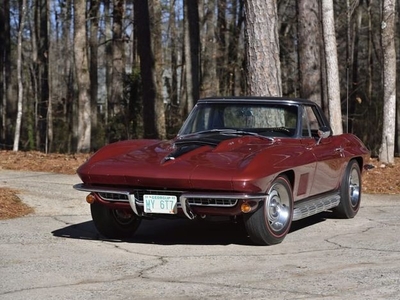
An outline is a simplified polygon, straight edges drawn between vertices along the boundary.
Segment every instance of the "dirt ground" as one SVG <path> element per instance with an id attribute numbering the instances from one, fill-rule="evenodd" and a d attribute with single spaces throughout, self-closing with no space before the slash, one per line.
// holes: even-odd
<path id="1" fill-rule="evenodd" d="M 22 170 L 42 172 L 50 172 L 66 174 L 74 174 L 76 170 L 91 155 L 87 154 L 46 154 L 39 152 L 24 152 L 0 151 L 0 169 L 18 170 Z M 400 158 L 395 158 L 395 164 L 390 166 L 381 165 L 379 161 L 375 159 L 371 159 L 369 163 L 375 167 L 364 172 L 363 177 L 362 188 L 364 193 L 377 194 L 400 194 Z M 17 192 L 7 188 L 0 188 L 0 219 L 12 218 L 22 216 L 33 212 L 33 209 L 22 203 L 16 195 Z"/>

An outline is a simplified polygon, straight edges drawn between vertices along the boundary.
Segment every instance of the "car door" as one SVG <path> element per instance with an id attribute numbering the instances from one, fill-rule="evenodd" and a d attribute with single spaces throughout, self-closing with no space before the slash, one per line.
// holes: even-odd
<path id="1" fill-rule="evenodd" d="M 326 126 L 324 118 L 319 113 L 315 106 L 310 105 L 306 105 L 303 107 L 302 128 L 303 142 L 307 148 L 312 152 L 316 159 L 316 166 L 314 180 L 311 187 L 310 196 L 316 195 L 334 190 L 338 188 L 340 184 L 340 180 L 345 164 L 345 158 L 343 152 L 343 147 L 341 144 L 342 139 L 338 136 L 334 136 L 332 135 L 327 138 L 319 139 L 318 131 L 321 127 Z"/>

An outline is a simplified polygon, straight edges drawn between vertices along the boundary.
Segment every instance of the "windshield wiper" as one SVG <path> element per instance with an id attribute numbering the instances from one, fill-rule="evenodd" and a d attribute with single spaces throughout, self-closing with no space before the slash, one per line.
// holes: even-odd
<path id="1" fill-rule="evenodd" d="M 240 135 L 248 135 L 258 137 L 263 139 L 267 139 L 273 141 L 274 141 L 274 138 L 261 135 L 255 132 L 248 131 L 235 129 L 230 128 L 226 128 L 224 129 L 213 129 L 196 132 L 189 134 L 190 135 L 199 135 L 213 133 L 229 134 Z"/>

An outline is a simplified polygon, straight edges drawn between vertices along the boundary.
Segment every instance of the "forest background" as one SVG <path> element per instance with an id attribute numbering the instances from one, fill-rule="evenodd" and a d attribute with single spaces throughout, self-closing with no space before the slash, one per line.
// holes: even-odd
<path id="1" fill-rule="evenodd" d="M 374 155 L 379 155 L 384 144 L 392 144 L 394 154 L 400 150 L 397 84 L 396 46 L 399 41 L 399 15 L 396 9 L 400 0 L 323 0 L 319 1 L 297 0 L 110 0 L 1 0 L 0 7 L 0 149 L 66 153 L 91 152 L 110 142 L 135 138 L 168 138 L 174 136 L 198 98 L 213 96 L 270 95 L 308 98 L 320 104 L 328 116 L 332 114 L 329 78 L 332 74 L 337 77 L 340 120 L 344 132 L 356 133 Z M 264 78 L 278 76 L 279 90 L 255 93 L 248 78 L 252 61 L 256 67 L 270 60 L 279 63 L 278 72 L 271 76 L 268 68 L 258 81 L 259 86 L 265 85 Z M 327 7 L 331 9 L 334 28 L 325 27 Z M 249 43 L 249 39 L 262 44 L 255 56 L 248 55 L 254 44 Z M 335 49 L 327 49 L 328 38 L 334 36 Z M 270 44 L 278 50 L 275 57 L 269 48 Z M 337 60 L 332 68 L 330 58 L 336 56 Z M 258 30 L 254 24 L 264 21 Z M 246 27 L 256 28 L 253 33 Z M 258 16 L 249 13 L 258 11 Z"/>

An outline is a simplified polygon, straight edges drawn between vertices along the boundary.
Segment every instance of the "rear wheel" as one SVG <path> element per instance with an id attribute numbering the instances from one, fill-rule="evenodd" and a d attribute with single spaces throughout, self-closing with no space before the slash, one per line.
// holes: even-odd
<path id="1" fill-rule="evenodd" d="M 271 245 L 280 243 L 284 239 L 290 228 L 293 214 L 293 198 L 291 185 L 286 176 L 279 176 L 272 184 L 268 192 L 265 200 L 257 211 L 249 215 L 244 215 L 245 224 L 247 232 L 254 243 L 262 245 Z"/>
<path id="2" fill-rule="evenodd" d="M 333 211 L 335 215 L 340 218 L 352 218 L 356 215 L 358 211 L 360 206 L 361 196 L 361 174 L 359 165 L 356 160 L 351 160 L 347 166 L 341 185 L 340 192 L 341 199 L 339 204 Z"/>
<path id="3" fill-rule="evenodd" d="M 94 224 L 99 233 L 110 239 L 120 239 L 132 237 L 139 226 L 141 221 L 132 211 L 127 210 L 115 209 L 111 209 L 105 206 L 95 202 L 96 203 L 91 204 L 91 213 Z"/>

